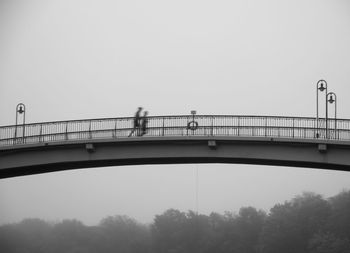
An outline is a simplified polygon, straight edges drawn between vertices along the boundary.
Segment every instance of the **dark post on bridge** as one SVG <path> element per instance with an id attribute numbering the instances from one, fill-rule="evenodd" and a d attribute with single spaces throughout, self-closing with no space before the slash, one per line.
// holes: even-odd
<path id="1" fill-rule="evenodd" d="M 337 129 L 337 97 L 335 93 L 334 92 L 330 92 L 328 93 L 327 94 L 327 121 L 328 123 L 328 115 L 329 117 L 328 108 L 328 103 L 333 104 L 334 102 L 334 110 L 335 108 L 334 115 L 334 122 L 333 133 L 334 138 L 338 138 Z M 328 128 L 328 124 L 326 124 L 327 128 L 326 133 L 327 131 L 327 138 L 329 137 Z"/>
<path id="2" fill-rule="evenodd" d="M 316 134 L 316 138 L 318 138 L 320 137 L 319 126 L 319 92 L 321 92 L 326 91 L 325 93 L 326 101 L 327 101 L 327 82 L 324 80 L 320 80 L 317 82 L 316 93 Z M 327 102 L 326 103 L 326 114 L 327 112 Z M 326 117 L 327 119 L 327 116 Z M 327 122 L 326 123 L 327 125 Z"/>
<path id="3" fill-rule="evenodd" d="M 21 137 L 24 142 L 25 132 L 25 106 L 23 103 L 19 103 L 16 107 L 16 114 L 15 129 L 14 140 L 16 143 L 17 138 Z M 21 136 L 18 132 L 18 128 L 21 127 L 22 129 L 22 134 Z M 20 116 L 22 116 L 22 123 L 20 124 L 19 121 Z M 22 115 L 23 113 L 23 117 Z M 20 126 L 18 125 L 22 125 Z"/>

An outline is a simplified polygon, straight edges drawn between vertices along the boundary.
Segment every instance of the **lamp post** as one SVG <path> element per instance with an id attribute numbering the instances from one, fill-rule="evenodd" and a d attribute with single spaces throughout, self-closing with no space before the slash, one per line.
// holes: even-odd
<path id="1" fill-rule="evenodd" d="M 22 133 L 22 137 L 26 136 L 25 135 L 25 105 L 23 103 L 19 103 L 18 105 L 17 103 L 16 110 L 16 115 L 15 132 L 15 138 L 17 138 L 17 134 L 18 120 L 20 114 L 23 114 L 23 121 L 22 125 L 23 125 Z"/>
<path id="2" fill-rule="evenodd" d="M 326 101 L 327 99 L 327 83 L 326 81 L 322 79 L 317 82 L 316 97 L 316 138 L 319 138 L 319 92 L 323 92 L 325 89 L 326 93 L 325 91 L 326 97 Z M 326 103 L 326 114 L 327 112 L 327 101 Z M 327 122 L 326 123 L 327 125 Z M 327 126 L 326 127 L 327 129 Z"/>
<path id="3" fill-rule="evenodd" d="M 337 137 L 337 97 L 335 93 L 333 92 L 329 92 L 328 94 L 327 92 L 326 113 L 326 132 L 327 138 L 329 137 L 328 134 L 328 103 L 333 104 L 333 102 L 335 106 L 334 119 L 334 127 L 336 135 Z"/>

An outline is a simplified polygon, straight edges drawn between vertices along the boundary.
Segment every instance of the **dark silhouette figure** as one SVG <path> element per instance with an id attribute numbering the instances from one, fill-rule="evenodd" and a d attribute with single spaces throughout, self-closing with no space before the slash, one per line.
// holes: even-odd
<path id="1" fill-rule="evenodd" d="M 140 125 L 140 114 L 142 109 L 143 109 L 142 107 L 138 107 L 138 109 L 136 113 L 135 112 L 134 123 L 133 130 L 131 132 L 128 137 L 130 137 L 135 131 L 135 130 L 137 131 L 137 135 L 139 135 Z"/>
<path id="2" fill-rule="evenodd" d="M 148 111 L 145 111 L 143 116 L 141 120 L 141 136 L 145 135 L 147 131 L 148 117 L 147 119 Z"/>

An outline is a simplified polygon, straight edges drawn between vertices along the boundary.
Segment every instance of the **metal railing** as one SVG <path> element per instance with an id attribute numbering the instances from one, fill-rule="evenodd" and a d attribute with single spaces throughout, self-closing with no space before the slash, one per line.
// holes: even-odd
<path id="1" fill-rule="evenodd" d="M 262 116 L 224 115 L 183 115 L 181 116 L 152 116 L 148 117 L 147 133 L 143 136 L 157 137 L 182 136 L 231 136 L 254 137 L 270 137 L 304 139 L 328 139 L 342 141 L 350 141 L 350 119 L 328 119 L 328 124 L 323 117 L 318 120 L 318 130 L 315 118 L 299 117 Z M 21 125 L 4 126 L 0 127 L 0 146 L 7 146 L 23 144 L 29 144 L 48 143 L 75 140 L 105 139 L 120 138 L 128 138 L 129 135 L 133 128 L 133 117 L 128 117 L 124 118 L 112 118 L 77 120 L 37 123 Z M 135 132 L 132 137 L 143 138 Z M 324 128 L 327 124 L 328 128 Z"/>

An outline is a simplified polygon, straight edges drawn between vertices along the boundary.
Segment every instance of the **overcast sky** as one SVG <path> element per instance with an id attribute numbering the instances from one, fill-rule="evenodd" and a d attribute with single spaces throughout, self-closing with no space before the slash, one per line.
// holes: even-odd
<path id="1" fill-rule="evenodd" d="M 179 0 L 175 1 L 153 0 L 144 1 L 40 0 L 0 0 L 0 125 L 15 124 L 15 106 L 21 102 L 27 106 L 26 119 L 28 123 L 35 122 L 75 119 L 132 116 L 139 105 L 143 106 L 153 115 L 188 114 L 192 109 L 201 114 L 279 115 L 286 116 L 316 116 L 316 81 L 326 79 L 330 91 L 334 91 L 338 97 L 338 118 L 350 118 L 350 2 L 346 0 L 245 0 L 209 1 Z M 236 211 L 242 206 L 250 205 L 267 210 L 274 204 L 289 199 L 303 191 L 314 191 L 328 197 L 350 187 L 350 173 L 313 169 L 226 164 L 222 165 L 159 165 L 115 167 L 68 171 L 0 180 L 0 223 L 17 222 L 26 217 L 36 217 L 53 221 L 76 218 L 87 224 L 95 224 L 106 215 L 125 214 L 144 222 L 151 222 L 154 215 L 172 207 L 185 211 L 196 208 L 196 177 L 198 169 L 198 211 L 202 213 Z"/>

